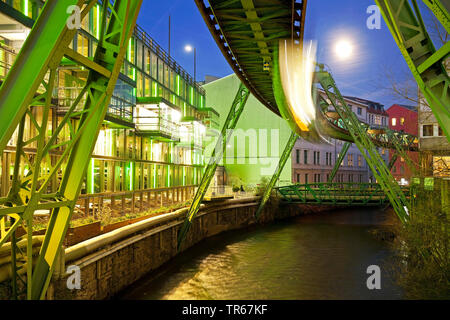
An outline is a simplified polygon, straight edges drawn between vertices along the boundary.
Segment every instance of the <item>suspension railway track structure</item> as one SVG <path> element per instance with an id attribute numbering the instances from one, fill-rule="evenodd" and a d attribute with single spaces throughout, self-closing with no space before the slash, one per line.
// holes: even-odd
<path id="1" fill-rule="evenodd" d="M 69 45 L 77 31 L 68 29 L 66 22 L 68 18 L 67 8 L 75 5 L 81 8 L 82 18 L 98 0 L 48 0 L 0 90 L 0 153 L 4 150 L 14 132 L 18 132 L 17 155 L 13 175 L 13 183 L 8 196 L 0 199 L 0 250 L 11 250 L 11 274 L 13 295 L 18 296 L 18 280 L 26 284 L 26 298 L 39 300 L 44 297 L 81 188 L 82 181 L 124 59 L 126 47 L 135 26 L 142 0 L 128 0 L 102 1 L 102 14 L 100 40 L 93 60 L 85 58 L 72 50 Z M 195 0 L 198 7 L 219 48 L 242 82 L 222 131 L 235 128 L 250 93 L 254 95 L 263 105 L 278 115 L 283 116 L 294 129 L 294 121 L 280 111 L 286 108 L 282 90 L 276 90 L 279 80 L 277 46 L 280 39 L 290 39 L 301 45 L 303 40 L 307 0 Z M 416 2 L 412 6 L 406 1 L 376 1 L 417 81 L 446 134 L 450 132 L 448 77 L 442 67 L 442 62 L 449 52 L 449 44 L 435 51 L 424 27 Z M 363 153 L 382 189 L 403 221 L 407 220 L 407 203 L 405 195 L 395 182 L 375 149 L 377 145 L 405 150 L 416 150 L 417 146 L 413 137 L 390 132 L 379 132 L 361 124 L 345 103 L 330 74 L 319 66 L 315 78 L 322 87 L 328 99 L 327 103 L 320 106 L 320 121 L 331 128 L 327 135 L 350 142 L 354 142 Z M 90 71 L 86 85 L 57 128 L 50 133 L 47 129 L 56 69 L 64 57 Z M 222 152 L 218 151 L 209 163 L 180 233 L 179 246 L 184 238 L 206 192 Z M 36 210 L 51 210 L 50 222 L 37 254 L 33 245 L 33 215 Z M 65 152 L 48 171 L 40 170 L 42 160 L 50 158 L 50 151 L 61 146 L 58 142 L 58 135 L 66 124 L 70 129 L 73 139 L 64 143 Z M 260 205 L 259 214 L 287 160 L 298 135 L 293 132 Z M 448 13 L 439 1 L 423 0 L 449 32 Z M 26 116 L 31 119 L 38 134 L 31 140 L 23 140 L 24 120 Z M 57 192 L 48 194 L 46 187 L 61 169 L 63 173 Z M 38 142 L 37 153 L 30 158 L 22 150 L 32 142 Z M 29 106 L 40 106 L 44 110 L 42 119 L 34 119 Z M 19 242 L 14 233 L 21 225 L 27 234 Z M 26 161 L 30 169 L 24 176 L 19 171 L 20 161 Z M 75 129 L 69 124 L 74 116 L 82 119 Z M 225 136 L 217 142 L 221 147 L 225 146 L 229 136 Z M 62 168 L 63 160 L 68 163 Z"/>

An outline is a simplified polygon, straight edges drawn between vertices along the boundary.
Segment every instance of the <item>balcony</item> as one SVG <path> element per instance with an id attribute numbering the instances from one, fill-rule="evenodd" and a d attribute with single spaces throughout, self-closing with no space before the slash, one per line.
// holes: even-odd
<path id="1" fill-rule="evenodd" d="M 178 108 L 161 98 L 140 98 L 134 112 L 134 118 L 137 134 L 144 136 L 149 136 L 164 141 L 180 141 L 180 124 L 181 114 Z"/>
<path id="2" fill-rule="evenodd" d="M 133 87 L 127 83 L 119 79 L 117 83 L 106 114 L 105 119 L 109 126 L 118 127 L 134 128 L 133 117 L 133 111 L 136 101 L 136 99 L 133 94 Z M 57 110 L 59 114 L 63 114 L 68 111 L 81 92 L 84 86 L 88 75 L 88 71 L 77 68 L 64 67 L 59 69 L 58 80 L 59 85 L 57 89 Z M 84 107 L 86 100 L 86 94 L 78 104 L 74 112 L 80 112 Z"/>

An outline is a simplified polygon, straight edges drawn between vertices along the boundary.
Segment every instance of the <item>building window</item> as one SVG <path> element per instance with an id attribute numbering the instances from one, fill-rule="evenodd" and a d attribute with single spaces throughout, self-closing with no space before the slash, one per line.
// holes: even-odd
<path id="1" fill-rule="evenodd" d="M 375 117 L 375 125 L 382 125 L 381 118 L 381 116 L 377 115 Z"/>
<path id="2" fill-rule="evenodd" d="M 396 118 L 392 118 L 391 123 L 392 121 L 392 126 L 396 126 L 397 124 L 397 119 Z"/>
<path id="3" fill-rule="evenodd" d="M 403 126 L 405 122 L 405 118 L 401 117 L 403 118 L 400 118 L 400 124 Z"/>
<path id="4" fill-rule="evenodd" d="M 400 169 L 400 174 L 404 174 L 405 172 L 405 170 L 403 166 L 401 166 Z"/>
<path id="5" fill-rule="evenodd" d="M 296 163 L 299 164 L 300 162 L 300 151 L 298 148 L 296 151 Z"/>
<path id="6" fill-rule="evenodd" d="M 354 155 L 350 154 L 348 156 L 348 165 L 349 167 L 353 167 L 353 156 Z"/>
<path id="7" fill-rule="evenodd" d="M 426 137 L 433 136 L 433 125 L 423 125 L 423 137 Z"/>
<path id="8" fill-rule="evenodd" d="M 348 182 L 353 182 L 353 175 L 351 174 L 349 174 L 348 178 Z"/>
<path id="9" fill-rule="evenodd" d="M 316 153 L 318 152 L 314 151 L 313 156 L 313 164 L 316 165 Z"/>
<path id="10" fill-rule="evenodd" d="M 362 155 L 358 155 L 358 167 L 362 167 Z"/>
<path id="11" fill-rule="evenodd" d="M 357 113 L 358 115 L 362 115 L 362 108 L 358 107 L 357 109 Z"/>
<path id="12" fill-rule="evenodd" d="M 438 128 L 438 136 L 441 136 L 439 137 L 444 136 L 444 134 L 442 129 L 439 125 Z"/>
<path id="13" fill-rule="evenodd" d="M 305 174 L 305 184 L 308 184 L 308 174 Z"/>
<path id="14" fill-rule="evenodd" d="M 363 181 L 363 176 L 361 173 L 359 176 L 359 183 L 362 183 Z"/>
<path id="15" fill-rule="evenodd" d="M 308 150 L 304 150 L 304 164 L 308 164 Z"/>
<path id="16" fill-rule="evenodd" d="M 297 177 L 296 182 L 299 183 L 300 183 L 300 174 L 297 174 Z"/>

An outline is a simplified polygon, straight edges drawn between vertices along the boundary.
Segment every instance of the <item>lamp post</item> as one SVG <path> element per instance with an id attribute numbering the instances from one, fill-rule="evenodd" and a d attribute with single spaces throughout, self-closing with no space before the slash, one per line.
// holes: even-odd
<path id="1" fill-rule="evenodd" d="M 186 45 L 185 47 L 185 51 L 188 52 L 192 52 L 193 50 L 194 54 L 194 82 L 196 85 L 196 48 L 190 45 Z"/>

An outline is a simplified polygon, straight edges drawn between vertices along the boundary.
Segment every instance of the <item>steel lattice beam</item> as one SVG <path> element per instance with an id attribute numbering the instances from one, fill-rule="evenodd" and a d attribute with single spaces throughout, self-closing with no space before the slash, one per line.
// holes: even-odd
<path id="1" fill-rule="evenodd" d="M 269 199 L 273 189 L 281 174 L 284 168 L 287 161 L 290 157 L 293 149 L 298 138 L 298 135 L 294 132 L 292 132 L 283 152 L 281 156 L 277 167 L 274 174 L 271 179 L 264 192 L 261 198 L 260 203 L 256 212 L 254 216 L 258 219 L 263 210 L 265 205 Z"/>
<path id="2" fill-rule="evenodd" d="M 351 143 L 349 142 L 345 142 L 344 146 L 342 148 L 336 163 L 335 164 L 331 173 L 328 181 L 329 183 L 333 182 L 334 179 L 349 149 L 351 145 Z"/>
<path id="3" fill-rule="evenodd" d="M 426 29 L 416 0 L 412 0 L 413 8 L 408 1 L 388 0 L 375 0 L 395 40 L 422 92 L 441 127 L 450 143 L 450 79 L 444 65 L 445 60 L 450 53 L 450 42 L 445 43 L 439 50 L 436 50 Z M 439 0 L 424 0 L 424 2 L 433 12 L 448 32 L 450 28 L 450 18 L 449 14 L 443 5 Z"/>
<path id="4" fill-rule="evenodd" d="M 230 111 L 224 124 L 219 138 L 213 151 L 209 162 L 203 175 L 199 186 L 195 194 L 184 223 L 181 229 L 178 239 L 178 249 L 179 249 L 188 232 L 192 222 L 199 210 L 202 202 L 212 179 L 214 177 L 216 169 L 222 158 L 229 140 L 244 109 L 246 103 L 250 95 L 250 91 L 241 83 L 236 95 L 231 106 Z"/>
<path id="5" fill-rule="evenodd" d="M 142 0 L 103 2 L 102 19 L 99 43 L 93 61 L 89 61 L 68 47 L 77 30 L 67 30 L 66 22 L 68 18 L 67 7 L 71 5 L 79 5 L 82 9 L 82 19 L 98 1 L 61 1 L 51 0 L 46 2 L 44 8 L 0 91 L 0 114 L 7 114 L 9 109 L 13 110 L 7 119 L 11 122 L 6 126 L 0 127 L 0 144 L 3 148 L 19 123 L 19 134 L 16 149 L 16 161 L 12 187 L 7 197 L 0 199 L 0 219 L 3 227 L 8 216 L 14 218 L 14 222 L 7 231 L 2 228 L 0 246 L 8 239 L 15 243 L 14 231 L 22 223 L 27 233 L 27 253 L 21 270 L 12 270 L 18 274 L 26 268 L 27 278 L 27 299 L 43 298 L 50 280 L 56 258 L 67 230 L 70 220 L 99 130 L 104 118 L 124 60 L 127 44 L 133 32 Z M 56 70 L 64 55 L 79 65 L 91 69 L 86 85 L 60 122 L 57 128 L 49 134 L 47 128 L 52 99 Z M 34 210 L 47 209 L 53 210 L 34 270 L 32 260 L 32 226 Z M 55 176 L 64 161 L 68 161 L 58 192 L 47 195 L 47 185 Z M 26 142 L 20 133 L 25 117 L 29 118 L 38 134 Z M 37 153 L 30 159 L 22 149 L 30 143 L 37 143 Z M 71 140 L 60 142 L 58 137 L 65 127 L 70 129 Z M 62 154 L 56 162 L 50 162 L 51 151 L 57 148 L 63 148 Z M 42 119 L 36 119 L 31 111 L 30 106 L 42 108 Z M 20 161 L 24 161 L 30 168 L 27 174 L 19 173 Z M 53 163 L 49 173 L 41 169 L 43 160 Z M 82 117 L 75 129 L 71 124 L 71 119 Z M 75 111 L 83 99 L 86 101 L 82 112 Z M 37 77 L 27 77 L 35 72 Z M 14 93 L 16 89 L 23 92 Z M 13 273 L 13 283 L 16 277 Z"/>
<path id="6" fill-rule="evenodd" d="M 409 203 L 401 189 L 391 174 L 386 164 L 379 154 L 374 144 L 367 134 L 366 130 L 366 126 L 362 124 L 347 104 L 337 87 L 330 73 L 324 70 L 323 66 L 319 66 L 319 70 L 316 72 L 316 76 L 331 103 L 353 138 L 354 142 L 366 160 L 374 176 L 381 187 L 388 197 L 396 213 L 402 222 L 408 221 Z"/>

